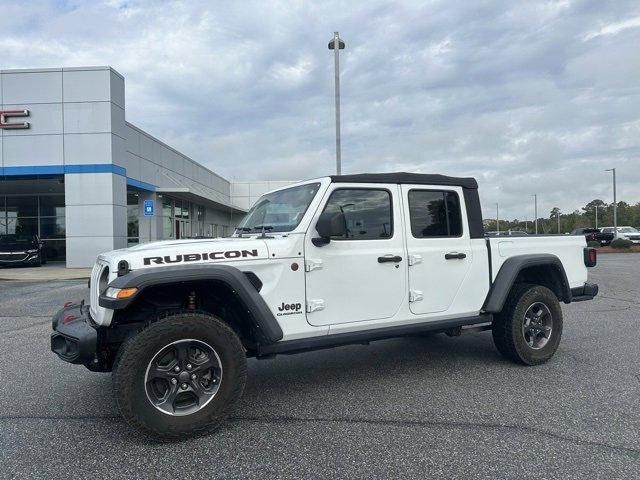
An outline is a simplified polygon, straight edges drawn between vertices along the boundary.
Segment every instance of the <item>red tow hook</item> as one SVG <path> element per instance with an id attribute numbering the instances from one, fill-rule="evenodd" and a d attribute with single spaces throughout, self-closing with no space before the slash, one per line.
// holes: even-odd
<path id="1" fill-rule="evenodd" d="M 66 308 L 72 305 L 73 303 L 72 301 L 68 301 L 64 303 L 63 308 Z"/>
<path id="2" fill-rule="evenodd" d="M 61 322 L 65 325 L 78 317 L 74 316 L 76 315 L 69 314 L 65 314 L 63 318 L 63 322 Z"/>

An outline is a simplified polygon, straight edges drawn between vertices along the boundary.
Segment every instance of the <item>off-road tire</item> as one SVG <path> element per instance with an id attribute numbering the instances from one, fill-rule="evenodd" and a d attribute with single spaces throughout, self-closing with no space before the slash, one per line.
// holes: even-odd
<path id="1" fill-rule="evenodd" d="M 525 365 L 539 365 L 549 360 L 555 353 L 561 340 L 563 323 L 562 311 L 557 297 L 552 291 L 543 286 L 527 284 L 515 284 L 507 298 L 501 312 L 495 315 L 492 326 L 493 339 L 497 349 L 503 356 L 517 363 Z M 533 349 L 527 342 L 522 332 L 525 314 L 530 306 L 538 302 L 544 304 L 550 310 L 552 321 L 552 331 L 545 346 L 537 350 Z"/>
<path id="2" fill-rule="evenodd" d="M 242 394 L 245 386 L 247 364 L 245 351 L 237 335 L 229 326 L 219 319 L 205 313 L 190 313 L 182 312 L 158 320 L 125 342 L 122 346 L 114 363 L 113 380 L 114 395 L 118 409 L 128 423 L 146 435 L 159 440 L 172 440 L 206 434 L 215 430 L 229 415 Z M 212 347 L 219 357 L 224 372 L 217 393 L 206 405 L 196 412 L 181 416 L 172 416 L 158 410 L 150 401 L 145 390 L 145 377 L 148 366 L 155 354 L 171 343 L 186 339 L 195 339 L 206 343 Z"/>

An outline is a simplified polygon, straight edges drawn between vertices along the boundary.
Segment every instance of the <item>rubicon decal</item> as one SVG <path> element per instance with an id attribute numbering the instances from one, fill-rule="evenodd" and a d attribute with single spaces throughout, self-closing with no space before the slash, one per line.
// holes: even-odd
<path id="1" fill-rule="evenodd" d="M 202 261 L 233 259 L 251 257 L 259 257 L 257 248 L 250 250 L 235 250 L 212 252 L 183 254 L 162 256 L 146 257 L 143 259 L 144 265 L 159 264 L 157 265 Z"/>
<path id="2" fill-rule="evenodd" d="M 281 306 L 277 307 L 278 311 L 277 316 L 289 315 L 296 314 L 301 314 L 302 304 L 300 303 L 288 303 L 282 302 Z"/>

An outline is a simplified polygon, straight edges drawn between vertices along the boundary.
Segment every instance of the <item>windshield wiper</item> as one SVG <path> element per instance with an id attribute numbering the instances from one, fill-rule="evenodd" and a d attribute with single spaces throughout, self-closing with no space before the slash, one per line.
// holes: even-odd
<path id="1" fill-rule="evenodd" d="M 238 239 L 239 238 L 243 238 L 242 236 L 242 232 L 247 232 L 247 233 L 251 231 L 253 229 L 250 227 L 237 227 L 235 232 L 240 231 Z"/>
<path id="2" fill-rule="evenodd" d="M 274 227 L 270 225 L 258 225 L 252 228 L 255 230 L 261 230 L 261 236 L 257 238 L 274 238 L 272 237 L 267 237 L 266 232 L 274 229 Z"/>

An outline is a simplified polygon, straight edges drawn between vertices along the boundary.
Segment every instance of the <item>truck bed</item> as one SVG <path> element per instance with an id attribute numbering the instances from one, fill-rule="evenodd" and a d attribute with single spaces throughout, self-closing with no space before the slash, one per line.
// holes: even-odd
<path id="1" fill-rule="evenodd" d="M 587 245 L 584 236 L 562 235 L 532 235 L 519 237 L 486 237 L 490 255 L 491 283 L 495 280 L 497 273 L 504 262 L 509 258 L 517 255 L 538 254 L 544 253 L 556 255 L 563 265 L 571 288 L 583 286 L 587 279 L 587 271 L 584 264 L 583 249 Z"/>

